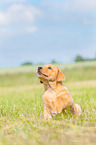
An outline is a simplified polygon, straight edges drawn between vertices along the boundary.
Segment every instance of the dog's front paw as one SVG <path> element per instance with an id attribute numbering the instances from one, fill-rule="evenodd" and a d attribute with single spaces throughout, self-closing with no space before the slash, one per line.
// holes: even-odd
<path id="1" fill-rule="evenodd" d="M 57 111 L 53 112 L 53 111 L 50 112 L 53 114 L 57 114 Z"/>

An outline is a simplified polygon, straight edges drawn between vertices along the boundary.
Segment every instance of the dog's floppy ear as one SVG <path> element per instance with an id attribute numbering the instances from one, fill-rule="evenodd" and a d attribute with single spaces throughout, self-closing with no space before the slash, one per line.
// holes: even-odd
<path id="1" fill-rule="evenodd" d="M 65 80 L 64 74 L 62 72 L 58 67 L 57 79 L 57 82 L 60 82 Z"/>

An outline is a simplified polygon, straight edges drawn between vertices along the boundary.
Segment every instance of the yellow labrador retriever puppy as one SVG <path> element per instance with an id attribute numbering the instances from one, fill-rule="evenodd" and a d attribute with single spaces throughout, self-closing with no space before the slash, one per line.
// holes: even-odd
<path id="1" fill-rule="evenodd" d="M 62 83 L 65 79 L 65 78 L 63 74 L 59 68 L 53 65 L 52 65 L 48 64 L 50 65 L 45 65 L 42 67 L 38 67 L 37 72 L 36 70 L 37 75 L 39 78 L 41 83 L 45 84 L 44 85 L 45 90 L 43 96 L 43 100 L 44 114 L 44 118 L 46 119 L 50 119 L 55 114 L 59 113 L 64 112 L 64 109 L 65 111 L 68 106 L 70 110 L 76 117 L 77 117 L 81 115 L 81 109 L 79 105 L 75 104 L 74 103 L 74 102 L 71 95 L 68 90 Z"/>

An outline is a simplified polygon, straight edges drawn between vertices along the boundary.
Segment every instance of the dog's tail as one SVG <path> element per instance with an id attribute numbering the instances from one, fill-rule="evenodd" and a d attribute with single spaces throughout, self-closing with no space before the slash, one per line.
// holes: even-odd
<path id="1" fill-rule="evenodd" d="M 81 114 L 81 109 L 79 105 L 77 104 L 73 104 L 71 109 L 71 113 L 72 112 L 74 116 L 79 117 Z"/>

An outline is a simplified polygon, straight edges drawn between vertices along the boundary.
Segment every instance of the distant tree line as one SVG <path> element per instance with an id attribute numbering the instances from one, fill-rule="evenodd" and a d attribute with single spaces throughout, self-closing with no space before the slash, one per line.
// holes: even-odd
<path id="1" fill-rule="evenodd" d="M 22 63 L 21 66 L 33 65 L 33 63 L 31 62 L 24 62 L 26 63 Z"/>
<path id="2" fill-rule="evenodd" d="M 35 65 L 31 62 L 25 62 L 20 65 L 23 66 Z M 58 64 L 58 62 L 54 60 L 53 60 L 49 63 L 54 65 L 57 64 Z M 44 65 L 43 61 L 42 63 L 37 64 L 39 65 Z"/>
<path id="3" fill-rule="evenodd" d="M 88 61 L 92 61 L 96 60 L 96 58 L 90 58 L 92 59 L 86 58 L 81 57 L 83 56 L 77 55 L 75 59 L 75 62 Z"/>
<path id="4" fill-rule="evenodd" d="M 78 55 L 75 57 L 75 62 L 89 61 L 93 61 L 96 60 L 96 58 L 88 59 L 90 58 L 83 58 L 82 56 Z M 22 63 L 21 66 L 26 66 L 33 65 L 33 63 L 31 62 L 24 62 L 26 63 Z M 53 59 L 50 63 L 51 64 L 56 65 L 54 64 L 59 64 L 59 62 L 57 62 L 57 61 Z M 44 63 L 40 63 L 37 65 L 44 65 Z"/>

